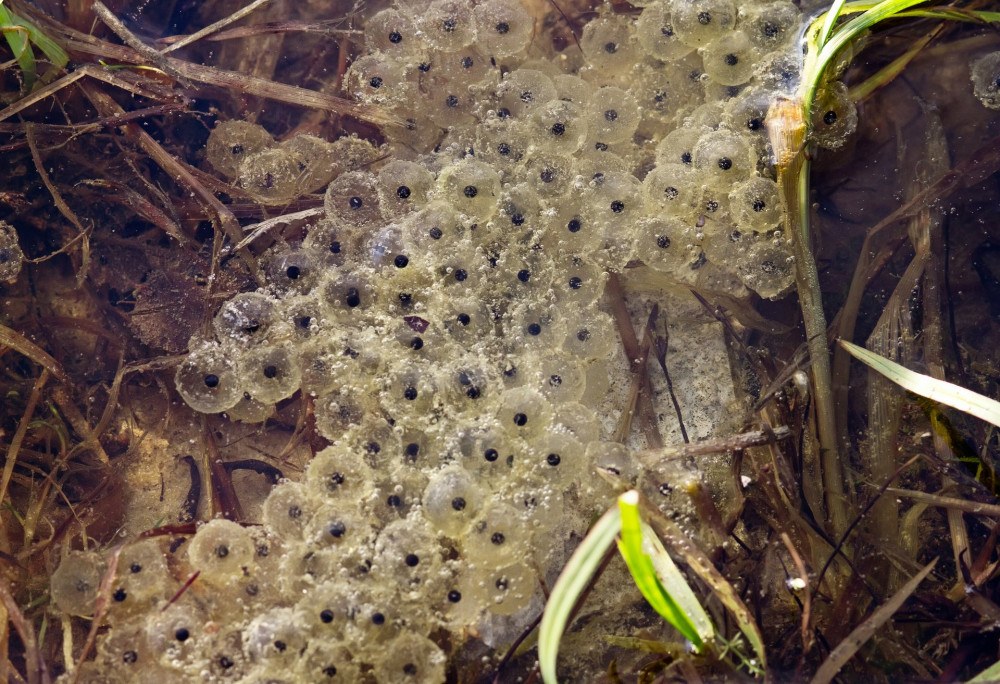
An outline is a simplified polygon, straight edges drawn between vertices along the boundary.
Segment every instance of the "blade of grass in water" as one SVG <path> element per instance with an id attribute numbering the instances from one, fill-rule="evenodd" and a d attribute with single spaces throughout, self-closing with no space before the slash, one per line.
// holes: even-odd
<path id="1" fill-rule="evenodd" d="M 618 506 L 613 506 L 593 526 L 567 563 L 551 591 L 539 629 L 538 654 L 541 673 L 545 684 L 557 684 L 556 666 L 559 644 L 575 604 L 595 573 L 605 554 L 612 545 L 621 528 L 621 515 Z"/>
<path id="2" fill-rule="evenodd" d="M 701 651 L 714 637 L 714 629 L 708 616 L 682 574 L 670 558 L 656 534 L 640 518 L 638 493 L 633 490 L 621 495 L 618 500 L 621 517 L 621 539 L 618 546 L 636 584 L 650 605 L 693 644 L 696 650 Z"/>
<path id="3" fill-rule="evenodd" d="M 919 395 L 977 417 L 1000 427 L 1000 403 L 994 400 L 962 387 L 915 372 L 859 346 L 841 339 L 839 342 L 851 355 L 907 390 Z"/>

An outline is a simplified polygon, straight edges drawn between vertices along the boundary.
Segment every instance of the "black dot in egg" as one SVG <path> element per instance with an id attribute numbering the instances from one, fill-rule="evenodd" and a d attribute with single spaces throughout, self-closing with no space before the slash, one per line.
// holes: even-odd
<path id="1" fill-rule="evenodd" d="M 233 155 L 241 155 L 244 151 L 244 146 L 237 144 L 231 147 L 231 151 Z"/>
<path id="2" fill-rule="evenodd" d="M 692 156 L 690 152 L 684 152 L 680 155 L 680 159 L 683 164 L 691 164 L 692 160 Z"/>
<path id="3" fill-rule="evenodd" d="M 555 171 L 549 168 L 543 168 L 539 175 L 540 180 L 544 183 L 551 183 L 555 178 Z"/>
<path id="4" fill-rule="evenodd" d="M 378 76 L 370 78 L 369 83 L 370 87 L 377 89 L 381 87 L 383 83 L 383 79 Z"/>
<path id="5" fill-rule="evenodd" d="M 412 401 L 416 399 L 418 395 L 418 390 L 411 386 L 404 389 L 403 395 L 408 401 Z"/>
<path id="6" fill-rule="evenodd" d="M 607 151 L 609 148 L 607 144 L 599 141 L 595 143 L 595 149 L 599 151 Z"/>
<path id="7" fill-rule="evenodd" d="M 278 368 L 274 365 L 268 365 L 263 368 L 263 374 L 267 379 L 272 379 L 276 378 L 278 374 Z"/>
<path id="8" fill-rule="evenodd" d="M 571 289 L 576 290 L 581 288 L 583 283 L 582 279 L 576 276 L 572 276 L 568 281 L 568 285 Z"/>
<path id="9" fill-rule="evenodd" d="M 729 66 L 736 66 L 739 62 L 738 56 L 732 53 L 729 53 L 724 56 L 724 62 Z"/>
<path id="10" fill-rule="evenodd" d="M 393 44 L 399 44 L 402 40 L 402 35 L 396 31 L 391 31 L 388 36 L 388 40 Z"/>
<path id="11" fill-rule="evenodd" d="M 330 609 L 325 609 L 320 612 L 320 618 L 323 623 L 327 624 L 331 623 L 334 619 L 334 614 Z"/>
<path id="12" fill-rule="evenodd" d="M 465 69 L 471 69 L 474 65 L 474 61 L 472 57 L 468 56 L 464 56 L 461 60 L 461 66 Z"/>
<path id="13" fill-rule="evenodd" d="M 390 507 L 394 508 L 398 508 L 402 503 L 401 498 L 397 495 L 393 494 L 388 496 L 386 500 L 386 504 Z"/>
<path id="14" fill-rule="evenodd" d="M 440 228 L 436 227 L 432 227 L 428 232 L 429 238 L 430 236 L 433 240 L 437 240 L 442 237 L 443 233 Z"/>
<path id="15" fill-rule="evenodd" d="M 471 317 L 465 313 L 459 313 L 456 317 L 457 322 L 464 326 L 469 325 L 471 321 Z"/>
<path id="16" fill-rule="evenodd" d="M 618 117 L 618 112 L 613 109 L 609 109 L 604 112 L 604 117 L 606 121 L 610 122 L 614 122 Z"/>
<path id="17" fill-rule="evenodd" d="M 494 27 L 497 33 L 503 35 L 508 33 L 510 29 L 508 22 L 500 21 Z"/>
<path id="18" fill-rule="evenodd" d="M 406 267 L 409 262 L 408 256 L 400 254 L 395 257 L 393 262 L 396 267 L 401 269 Z"/>
<path id="19" fill-rule="evenodd" d="M 463 188 L 463 193 L 465 197 L 470 199 L 475 198 L 478 194 L 478 188 L 473 185 L 468 185 Z"/>
<path id="20" fill-rule="evenodd" d="M 138 659 L 138 655 L 136 651 L 132 650 L 127 650 L 122 654 L 122 659 L 125 664 L 134 664 Z"/>
<path id="21" fill-rule="evenodd" d="M 297 505 L 293 505 L 288 508 L 287 512 L 289 519 L 297 519 L 301 517 L 302 513 L 302 509 Z"/>
<path id="22" fill-rule="evenodd" d="M 411 676 L 415 676 L 418 672 L 417 666 L 412 663 L 406 663 L 402 669 L 404 674 Z"/>
<path id="23" fill-rule="evenodd" d="M 484 451 L 484 459 L 489 462 L 494 462 L 498 459 L 499 455 L 498 450 L 491 448 L 489 448 Z"/>
<path id="24" fill-rule="evenodd" d="M 174 634 L 175 639 L 182 643 L 188 640 L 190 633 L 188 629 L 183 627 L 177 629 Z"/>
<path id="25" fill-rule="evenodd" d="M 610 207 L 611 211 L 615 213 L 622 213 L 625 208 L 624 202 L 619 200 L 615 200 L 611 202 Z"/>
<path id="26" fill-rule="evenodd" d="M 733 164 L 731 159 L 727 157 L 723 157 L 718 159 L 717 163 L 718 167 L 722 170 L 728 170 L 732 168 Z"/>
<path id="27" fill-rule="evenodd" d="M 823 122 L 827 125 L 833 125 L 837 120 L 837 116 L 836 112 L 832 110 L 828 110 L 823 116 Z"/>
<path id="28" fill-rule="evenodd" d="M 343 536 L 347 532 L 345 523 L 339 521 L 335 521 L 328 526 L 328 531 L 331 536 L 338 539 Z"/>
<path id="29" fill-rule="evenodd" d="M 300 328 L 307 329 L 309 328 L 312 320 L 310 316 L 302 316 L 295 320 Z"/>
<path id="30" fill-rule="evenodd" d="M 566 129 L 565 123 L 557 122 L 551 126 L 550 130 L 551 134 L 557 136 L 561 136 L 565 133 Z"/>
<path id="31" fill-rule="evenodd" d="M 668 24 L 661 27 L 660 30 L 661 34 L 666 37 L 672 37 L 674 34 L 674 30 L 672 26 Z"/>
<path id="32" fill-rule="evenodd" d="M 372 614 L 371 619 L 372 623 L 377 626 L 382 626 L 385 622 L 385 615 L 379 612 L 377 612 Z"/>
<path id="33" fill-rule="evenodd" d="M 528 269 L 521 269 L 517 274 L 517 278 L 520 282 L 525 283 L 529 281 L 531 274 Z"/>
<path id="34" fill-rule="evenodd" d="M 353 210 L 359 209 L 363 206 L 363 202 L 362 197 L 354 196 L 349 199 L 349 207 Z"/>
<path id="35" fill-rule="evenodd" d="M 288 278 L 294 280 L 299 278 L 301 274 L 301 268 L 293 265 L 288 267 L 285 273 Z"/>
<path id="36" fill-rule="evenodd" d="M 221 559 L 226 558 L 229 554 L 229 550 L 227 545 L 223 544 L 218 544 L 214 550 L 215 556 Z"/>
<path id="37" fill-rule="evenodd" d="M 560 375 L 554 374 L 550 376 L 548 382 L 550 386 L 555 387 L 561 386 L 563 381 Z"/>
<path id="38" fill-rule="evenodd" d="M 759 212 L 763 211 L 766 207 L 766 203 L 761 199 L 757 198 L 753 200 L 752 205 L 753 212 Z"/>
<path id="39" fill-rule="evenodd" d="M 510 145 L 506 142 L 502 142 L 498 144 L 496 149 L 499 154 L 503 156 L 508 156 L 511 151 Z"/>
<path id="40" fill-rule="evenodd" d="M 712 19 L 711 13 L 708 11 L 700 11 L 697 16 L 698 22 L 702 25 L 707 25 L 711 23 Z"/>
<path id="41" fill-rule="evenodd" d="M 420 560 L 416 554 L 411 553 L 407 554 L 404 560 L 405 564 L 409 567 L 415 567 L 419 564 Z"/>
<path id="42" fill-rule="evenodd" d="M 400 185 L 396 190 L 396 194 L 399 199 L 406 199 L 410 197 L 411 191 L 409 187 L 405 185 Z"/>
<path id="43" fill-rule="evenodd" d="M 618 46 L 615 42 L 608 41 L 603 47 L 605 52 L 609 54 L 613 54 L 617 52 Z"/>
<path id="44" fill-rule="evenodd" d="M 335 666 L 330 665 L 326 667 L 322 670 L 323 674 L 328 677 L 333 677 L 337 674 L 338 670 Z"/>
<path id="45" fill-rule="evenodd" d="M 229 657 L 224 655 L 219 658 L 218 662 L 220 667 L 225 670 L 233 667 L 234 663 Z"/>
<path id="46" fill-rule="evenodd" d="M 455 18 L 450 17 L 443 20 L 442 25 L 442 29 L 447 33 L 454 32 L 457 26 L 457 22 Z"/>
<path id="47" fill-rule="evenodd" d="M 206 387 L 210 388 L 214 388 L 218 386 L 220 381 L 218 376 L 214 374 L 208 374 L 204 376 L 203 381 Z"/>
<path id="48" fill-rule="evenodd" d="M 511 217 L 511 223 L 516 226 L 522 226 L 525 222 L 525 217 L 520 213 L 514 213 Z"/>
<path id="49" fill-rule="evenodd" d="M 559 465 L 561 461 L 560 455 L 556 453 L 551 453 L 546 456 L 546 461 L 549 465 L 554 467 Z"/>
<path id="50" fill-rule="evenodd" d="M 665 235 L 657 236 L 656 241 L 657 246 L 662 249 L 665 249 L 669 247 L 671 243 L 671 241 L 669 237 Z"/>
<path id="51" fill-rule="evenodd" d="M 529 335 L 536 336 L 540 335 L 542 331 L 542 328 L 540 324 L 536 322 L 532 322 L 525 328 Z"/>
<path id="52" fill-rule="evenodd" d="M 574 218 L 568 222 L 567 226 L 567 230 L 572 233 L 576 233 L 581 229 L 582 225 L 580 219 Z"/>
<path id="53" fill-rule="evenodd" d="M 449 94 L 445 99 L 445 104 L 450 108 L 454 108 L 458 106 L 459 102 L 459 98 L 453 94 Z"/>
<path id="54" fill-rule="evenodd" d="M 361 301 L 360 294 L 357 288 L 352 287 L 347 290 L 345 298 L 345 302 L 349 307 L 354 308 L 360 305 Z"/>
<path id="55" fill-rule="evenodd" d="M 135 574 L 141 572 L 142 570 L 142 565 L 138 563 L 132 563 L 129 567 L 131 573 Z"/>
<path id="56" fill-rule="evenodd" d="M 341 243 L 338 241 L 332 241 L 329 246 L 329 250 L 331 254 L 339 254 L 341 251 Z"/>
<path id="57" fill-rule="evenodd" d="M 498 546 L 504 544 L 505 540 L 505 535 L 500 532 L 494 532 L 491 536 L 491 543 Z"/>
<path id="58" fill-rule="evenodd" d="M 576 338 L 577 336 L 578 341 L 582 342 L 586 342 L 590 338 L 591 334 L 589 330 L 585 329 L 582 329 L 577 332 Z"/>
<path id="59" fill-rule="evenodd" d="M 113 597 L 114 601 L 119 602 L 123 602 L 127 597 L 127 593 L 123 588 L 119 588 L 114 592 Z"/>
<path id="60" fill-rule="evenodd" d="M 456 590 L 452 590 L 447 593 L 447 598 L 450 603 L 459 603 L 462 599 L 462 593 Z"/>
<path id="61" fill-rule="evenodd" d="M 505 107 L 503 107 L 497 110 L 497 116 L 501 119 L 505 119 L 511 116 L 511 113 L 509 109 Z"/>
<path id="62" fill-rule="evenodd" d="M 275 640 L 274 645 L 275 649 L 280 652 L 284 652 L 287 648 L 287 644 L 283 641 L 279 640 Z"/>
<path id="63" fill-rule="evenodd" d="M 465 269 L 456 269 L 454 273 L 454 277 L 456 281 L 461 282 L 465 281 L 469 275 Z"/>
<path id="64" fill-rule="evenodd" d="M 426 62 L 423 62 L 418 65 L 418 69 L 422 72 L 425 73 L 429 72 L 431 68 L 431 64 Z"/>
<path id="65" fill-rule="evenodd" d="M 461 497 L 456 497 L 451 500 L 451 505 L 454 511 L 458 512 L 463 511 L 466 507 L 466 500 Z"/>
<path id="66" fill-rule="evenodd" d="M 522 413 L 516 413 L 513 417 L 513 421 L 515 425 L 519 427 L 523 427 L 527 423 L 528 419 L 526 414 Z"/>

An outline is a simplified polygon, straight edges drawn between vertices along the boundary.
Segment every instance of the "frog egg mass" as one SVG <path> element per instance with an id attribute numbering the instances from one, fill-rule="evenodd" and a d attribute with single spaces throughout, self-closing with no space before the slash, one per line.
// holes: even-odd
<path id="1" fill-rule="evenodd" d="M 540 613 L 547 590 L 596 515 L 613 501 L 613 491 L 597 477 L 599 467 L 631 479 L 639 475 L 631 452 L 642 440 L 620 444 L 607 406 L 626 403 L 631 373 L 603 295 L 610 278 L 638 276 L 647 291 L 697 285 L 743 298 L 785 296 L 794 284 L 794 259 L 780 232 L 784 210 L 762 124 L 769 97 L 786 86 L 766 64 L 792 64 L 801 20 L 794 4 L 778 1 L 736 5 L 728 0 L 652 0 L 625 14 L 600 6 L 575 41 L 554 42 L 551 28 L 516 0 L 400 0 L 364 19 L 362 48 L 344 74 L 341 94 L 396 120 L 368 139 L 350 134 L 331 142 L 304 134 L 279 142 L 258 124 L 234 120 L 217 124 L 207 141 L 205 167 L 273 211 L 306 193 L 322 193 L 322 203 L 293 242 L 279 241 L 260 257 L 261 288 L 227 296 L 176 367 L 175 387 L 188 408 L 251 424 L 265 420 L 292 396 L 308 399 L 317 449 L 303 472 L 288 471 L 247 521 L 206 521 L 176 549 L 168 537 L 132 541 L 122 550 L 113 584 L 127 598 L 110 607 L 94 670 L 107 681 L 318 682 L 443 683 L 451 656 L 472 639 L 502 653 Z M 73 553 L 53 576 L 52 599 L 68 615 L 91 615 L 105 559 Z M 837 147 L 857 121 L 845 88 L 829 83 L 818 111 L 823 145 Z M 15 243 L 3 267 L 19 266 Z M 690 371 L 674 383 L 698 382 Z M 718 389 L 691 385 L 706 396 Z"/>

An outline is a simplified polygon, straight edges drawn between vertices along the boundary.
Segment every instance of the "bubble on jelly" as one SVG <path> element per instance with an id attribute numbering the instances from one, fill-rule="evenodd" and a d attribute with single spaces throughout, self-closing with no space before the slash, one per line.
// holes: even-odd
<path id="1" fill-rule="evenodd" d="M 273 137 L 260 125 L 244 121 L 233 120 L 219 123 L 209 136 L 206 146 L 206 156 L 210 164 L 219 172 L 234 179 L 239 173 L 242 164 L 245 159 L 274 145 Z"/>
<path id="2" fill-rule="evenodd" d="M 20 246 L 16 229 L 5 221 L 0 221 L 0 281 L 12 281 L 16 279 L 22 267 L 24 256 Z"/>

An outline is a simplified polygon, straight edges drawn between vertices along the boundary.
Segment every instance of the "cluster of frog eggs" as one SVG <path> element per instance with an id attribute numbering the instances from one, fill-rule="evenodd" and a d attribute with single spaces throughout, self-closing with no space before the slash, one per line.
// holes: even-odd
<path id="1" fill-rule="evenodd" d="M 515 635 L 541 608 L 539 576 L 550 582 L 567 550 L 558 540 L 583 533 L 594 512 L 608 505 L 593 468 L 633 473 L 626 449 L 603 438 L 595 411 L 608 390 L 618 341 L 612 319 L 598 308 L 606 274 L 635 260 L 682 281 L 708 262 L 730 271 L 763 297 L 779 296 L 792 286 L 791 258 L 779 232 L 784 208 L 769 171 L 763 117 L 774 94 L 794 87 L 801 16 L 793 4 L 780 1 L 736 7 L 730 0 L 649 1 L 638 15 L 601 14 L 585 26 L 579 42 L 556 55 L 517 0 L 412 2 L 378 12 L 364 26 L 368 52 L 351 65 L 344 82 L 357 101 L 381 107 L 400 122 L 384 128 L 384 149 L 351 137 L 330 143 L 304 135 L 278 144 L 259 126 L 233 121 L 215 129 L 206 150 L 211 164 L 264 204 L 277 204 L 326 186 L 324 215 L 309 226 L 301 244 L 281 244 L 262 258 L 267 287 L 233 296 L 214 316 L 212 335 L 194 340 L 176 375 L 177 390 L 193 409 L 246 421 L 264 421 L 276 403 L 300 391 L 313 402 L 317 430 L 332 445 L 317 454 L 300 482 L 283 482 L 267 497 L 260 528 L 218 520 L 203 525 L 181 551 L 165 555 L 166 540 L 148 539 L 126 546 L 119 560 L 109 621 L 96 666 L 120 682 L 164 668 L 177 676 L 255 681 L 445 681 L 441 631 L 478 633 L 489 643 Z M 74 554 L 53 578 L 53 597 L 68 613 L 87 613 L 101 575 L 93 555 Z M 819 136 L 836 145 L 854 125 L 847 94 L 831 86 Z M 194 569 L 201 573 L 179 599 L 162 608 Z"/>

